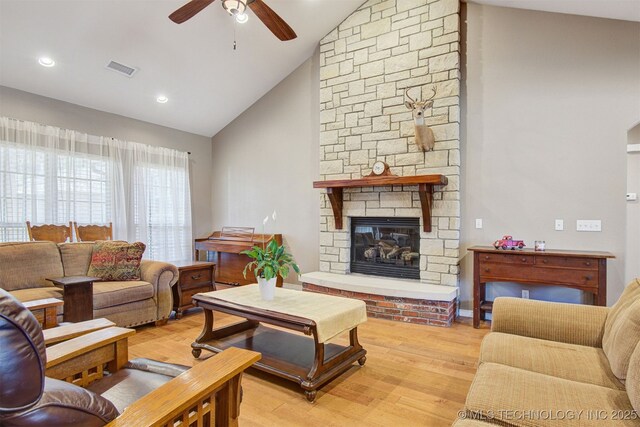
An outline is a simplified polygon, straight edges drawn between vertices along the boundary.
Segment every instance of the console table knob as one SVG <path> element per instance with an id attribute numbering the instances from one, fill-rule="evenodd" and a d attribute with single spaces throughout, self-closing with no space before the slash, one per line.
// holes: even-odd
<path id="1" fill-rule="evenodd" d="M 548 260 L 546 259 L 544 259 L 542 260 L 543 264 L 547 264 L 548 262 Z"/>
<path id="2" fill-rule="evenodd" d="M 487 274 L 490 270 L 489 268 L 485 268 L 484 270 Z"/>
<path id="3" fill-rule="evenodd" d="M 524 257 L 520 260 L 523 262 L 527 262 L 527 258 Z"/>
<path id="4" fill-rule="evenodd" d="M 593 276 L 590 275 L 586 275 L 588 276 L 585 276 L 585 278 L 588 282 L 589 281 L 593 279 Z"/>
<path id="5" fill-rule="evenodd" d="M 586 263 L 585 261 L 585 266 L 591 266 L 591 262 L 587 261 Z"/>

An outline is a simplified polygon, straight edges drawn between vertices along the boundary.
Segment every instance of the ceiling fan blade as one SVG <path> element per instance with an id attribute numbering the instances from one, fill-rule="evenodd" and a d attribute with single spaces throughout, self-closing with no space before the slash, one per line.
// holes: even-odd
<path id="1" fill-rule="evenodd" d="M 251 9 L 256 15 L 275 36 L 282 41 L 288 41 L 296 38 L 297 36 L 293 29 L 277 14 L 261 0 L 255 0 L 248 4 Z"/>
<path id="2" fill-rule="evenodd" d="M 206 7 L 211 4 L 215 0 L 192 0 L 186 4 L 172 13 L 169 17 L 174 23 L 180 24 L 186 21 L 194 16 Z"/>

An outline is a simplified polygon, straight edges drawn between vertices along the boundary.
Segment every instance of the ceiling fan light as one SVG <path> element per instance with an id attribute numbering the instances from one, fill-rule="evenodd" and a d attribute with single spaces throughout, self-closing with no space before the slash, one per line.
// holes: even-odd
<path id="1" fill-rule="evenodd" d="M 242 24 L 247 22 L 248 20 L 248 16 L 246 13 L 243 13 L 235 15 L 235 18 L 237 22 Z"/>
<path id="2" fill-rule="evenodd" d="M 234 16 L 239 15 L 244 13 L 246 9 L 246 0 L 223 0 L 222 4 L 224 9 L 230 14 Z"/>

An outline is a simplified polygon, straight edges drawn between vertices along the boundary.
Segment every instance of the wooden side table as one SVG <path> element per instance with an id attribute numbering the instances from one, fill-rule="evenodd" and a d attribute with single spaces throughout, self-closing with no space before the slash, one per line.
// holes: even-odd
<path id="1" fill-rule="evenodd" d="M 512 282 L 526 284 L 553 286 L 560 286 L 577 289 L 593 294 L 593 305 L 606 306 L 607 276 L 607 259 L 615 257 L 608 252 L 557 250 L 535 251 L 531 249 L 517 250 L 503 250 L 485 246 L 475 246 L 467 249 L 474 253 L 474 291 L 473 326 L 478 329 L 481 320 L 485 320 L 485 313 L 492 311 L 493 302 L 486 300 L 486 282 Z"/>
<path id="2" fill-rule="evenodd" d="M 57 307 L 64 305 L 63 301 L 56 298 L 46 298 L 42 299 L 29 301 L 23 303 L 24 307 L 30 310 L 42 325 L 42 329 L 47 329 L 55 327 L 58 325 L 57 318 Z M 41 309 L 42 313 L 38 313 Z M 41 314 L 42 319 L 39 318 Z"/>
<path id="3" fill-rule="evenodd" d="M 185 261 L 181 262 L 172 262 L 179 269 L 179 278 L 177 283 L 172 287 L 173 297 L 173 309 L 176 314 L 176 319 L 180 319 L 184 310 L 195 306 L 192 300 L 192 296 L 198 293 L 209 292 L 215 290 L 215 263 L 196 261 Z"/>
<path id="4" fill-rule="evenodd" d="M 63 296 L 64 306 L 63 320 L 66 322 L 79 322 L 93 319 L 93 282 L 101 279 L 96 277 L 84 276 L 61 277 L 63 278 L 46 279 L 52 282 L 55 286 L 63 288 L 64 292 Z"/>

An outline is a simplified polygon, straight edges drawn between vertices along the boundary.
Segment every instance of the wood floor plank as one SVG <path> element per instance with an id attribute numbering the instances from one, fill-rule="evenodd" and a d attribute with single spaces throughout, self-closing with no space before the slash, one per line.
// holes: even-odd
<path id="1" fill-rule="evenodd" d="M 488 331 L 488 326 L 475 330 L 468 319 L 457 322 L 450 329 L 395 322 L 379 319 L 370 319 L 358 328 L 359 340 L 367 351 L 367 362 L 363 368 L 356 364 L 349 370 L 320 389 L 315 403 L 308 403 L 300 389 L 296 384 L 251 369 L 243 377 L 244 398 L 241 408 L 240 425 L 244 427 L 349 426 L 450 426 L 461 408 L 476 370 L 481 341 Z M 181 320 L 169 320 L 167 325 L 161 327 L 149 326 L 138 328 L 137 334 L 129 339 L 129 358 L 144 357 L 191 366 L 201 361 L 192 357 L 190 345 L 200 333 L 205 318 L 200 311 L 196 309 L 187 311 Z M 237 322 L 239 318 L 222 314 L 215 314 L 215 326 L 219 327 Z M 348 337 L 343 334 L 335 343 L 348 344 Z M 203 351 L 201 358 L 210 357 L 207 351 Z"/>

